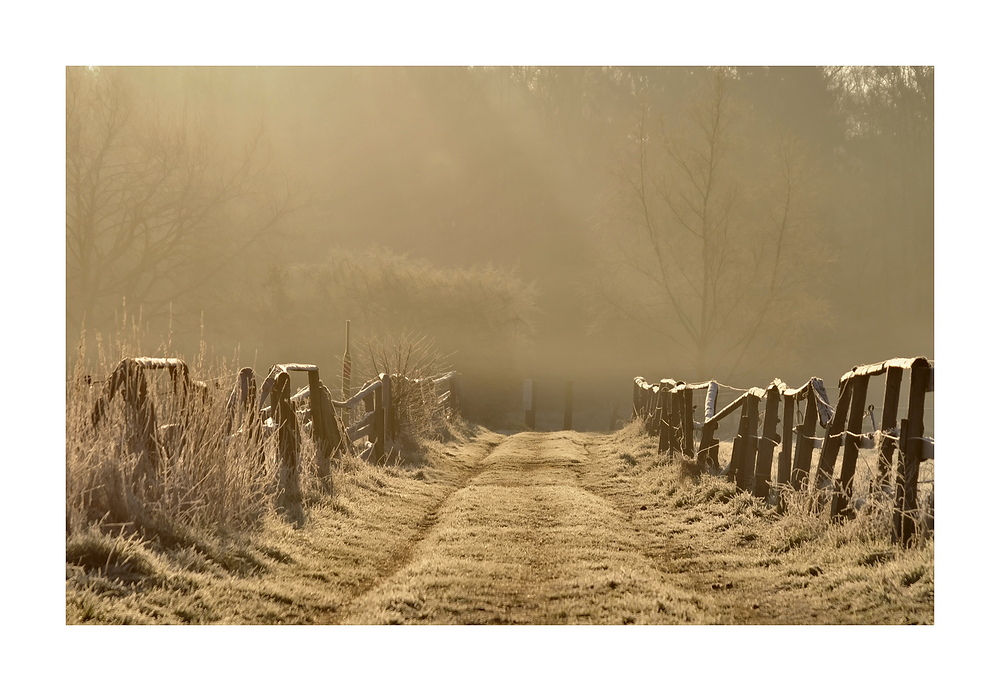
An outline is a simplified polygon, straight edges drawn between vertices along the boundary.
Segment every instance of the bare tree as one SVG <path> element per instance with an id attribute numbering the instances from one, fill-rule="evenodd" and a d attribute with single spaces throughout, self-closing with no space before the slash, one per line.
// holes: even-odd
<path id="1" fill-rule="evenodd" d="M 791 136 L 779 136 L 765 146 L 746 129 L 745 112 L 735 103 L 733 75 L 722 69 L 712 71 L 704 98 L 692 106 L 682 127 L 661 117 L 655 123 L 651 107 L 643 104 L 631 142 L 634 162 L 619 174 L 626 217 L 625 232 L 616 240 L 621 270 L 602 281 L 603 296 L 612 313 L 639 322 L 656 333 L 686 357 L 695 377 L 724 377 L 760 365 L 780 343 L 786 345 L 823 314 L 822 301 L 800 280 L 822 262 L 822 251 L 810 236 L 807 181 L 809 167 L 800 143 Z"/>
<path id="2" fill-rule="evenodd" d="M 69 327 L 78 328 L 82 320 L 98 324 L 125 300 L 153 316 L 198 291 L 258 239 L 273 229 L 293 210 L 293 197 L 283 179 L 276 182 L 261 130 L 253 135 L 232 165 L 190 123 L 183 113 L 175 122 L 161 114 L 141 110 L 121 73 L 112 69 L 67 68 L 66 180 L 67 318 Z"/>

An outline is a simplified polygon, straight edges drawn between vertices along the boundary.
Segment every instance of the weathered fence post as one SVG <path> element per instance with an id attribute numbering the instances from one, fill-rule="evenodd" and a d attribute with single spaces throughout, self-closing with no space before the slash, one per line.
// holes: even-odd
<path id="1" fill-rule="evenodd" d="M 758 444 L 753 483 L 753 492 L 754 496 L 765 498 L 769 497 L 774 447 L 777 447 L 777 433 L 778 411 L 780 392 L 776 384 L 772 384 L 766 391 L 765 410 L 761 437 Z"/>
<path id="2" fill-rule="evenodd" d="M 683 386 L 683 382 L 677 382 L 672 389 L 668 391 L 669 409 L 669 414 L 665 417 L 669 420 L 670 432 L 670 451 L 676 453 L 681 453 L 683 446 L 682 431 L 682 403 L 683 397 L 681 393 L 675 389 L 679 386 Z"/>
<path id="3" fill-rule="evenodd" d="M 737 486 L 744 490 L 752 490 L 754 481 L 755 461 L 760 438 L 757 434 L 760 416 L 759 411 L 760 398 L 752 392 L 749 392 L 745 401 L 745 405 L 747 413 L 746 428 L 747 434 L 742 451 L 742 458 L 739 464 L 737 479 Z"/>
<path id="4" fill-rule="evenodd" d="M 783 425 L 781 450 L 779 453 L 776 482 L 780 486 L 788 484 L 790 479 L 794 430 L 795 400 L 794 395 L 783 395 L 783 408 L 782 421 Z"/>
<path id="5" fill-rule="evenodd" d="M 905 546 L 909 545 L 916 533 L 917 493 L 919 466 L 923 456 L 924 412 L 925 397 L 930 381 L 931 372 L 929 364 L 926 359 L 918 358 L 911 364 L 911 374 L 907 413 L 907 418 L 902 422 L 899 446 L 901 453 L 896 485 L 897 492 L 894 519 L 894 536 Z"/>
<path id="6" fill-rule="evenodd" d="M 693 393 L 692 389 L 686 387 L 682 390 L 681 397 L 682 414 L 681 421 L 683 440 L 683 453 L 690 458 L 695 458 L 694 443 L 694 420 Z"/>
<path id="7" fill-rule="evenodd" d="M 815 391 L 810 382 L 806 405 L 806 411 L 802 423 L 796 427 L 797 435 L 793 467 L 790 479 L 790 483 L 793 489 L 797 491 L 802 489 L 808 482 L 815 443 L 814 439 L 818 417 L 818 410 Z"/>
<path id="8" fill-rule="evenodd" d="M 821 490 L 829 488 L 833 482 L 833 473 L 837 457 L 842 443 L 842 437 L 845 430 L 846 422 L 850 405 L 852 389 L 849 379 L 840 381 L 840 391 L 837 404 L 833 418 L 830 422 L 823 440 L 816 478 L 816 487 Z"/>
<path id="9" fill-rule="evenodd" d="M 318 474 L 322 483 L 328 485 L 330 477 L 333 448 L 331 446 L 331 434 L 328 429 L 332 421 L 328 421 L 323 403 L 318 369 L 307 371 L 309 394 L 310 413 L 312 420 L 312 433 L 315 449 Z"/>
<path id="10" fill-rule="evenodd" d="M 885 390 L 883 400 L 883 408 L 880 424 L 881 440 L 878 453 L 878 475 L 872 489 L 879 488 L 886 494 L 890 492 L 893 480 L 891 474 L 894 449 L 896 445 L 892 438 L 891 431 L 896 428 L 898 413 L 899 400 L 903 371 L 902 367 L 889 366 L 886 375 Z"/>
<path id="11" fill-rule="evenodd" d="M 565 387 L 565 404 L 563 430 L 572 430 L 573 406 L 573 381 L 567 381 Z"/>
<path id="12" fill-rule="evenodd" d="M 666 380 L 662 380 L 658 390 L 657 408 L 658 412 L 658 453 L 664 453 L 672 450 L 673 444 L 673 429 L 669 417 L 669 400 L 668 402 L 669 392 Z"/>
<path id="13" fill-rule="evenodd" d="M 297 423 L 290 399 L 290 379 L 287 372 L 279 372 L 275 378 L 270 393 L 271 410 L 276 427 L 278 456 L 279 460 L 279 489 L 282 499 L 294 503 L 301 502 L 301 494 L 298 481 L 298 446 Z"/>
<path id="14" fill-rule="evenodd" d="M 370 438 L 373 445 L 372 455 L 376 463 L 385 463 L 386 419 L 387 391 L 385 383 L 386 375 L 380 374 L 378 378 L 381 385 L 374 389 L 374 401 L 372 423 Z"/>
<path id="15" fill-rule="evenodd" d="M 845 437 L 844 452 L 839 480 L 836 485 L 836 491 L 832 500 L 831 513 L 832 517 L 847 516 L 851 513 L 850 501 L 853 496 L 853 482 L 860 445 L 860 440 L 870 375 L 856 375 L 849 380 L 851 404 Z"/>

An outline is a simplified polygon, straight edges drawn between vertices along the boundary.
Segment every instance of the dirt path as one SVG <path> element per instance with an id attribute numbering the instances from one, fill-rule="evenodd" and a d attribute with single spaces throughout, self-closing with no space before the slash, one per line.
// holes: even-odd
<path id="1" fill-rule="evenodd" d="M 458 440 L 431 444 L 423 458 L 407 466 L 389 467 L 360 464 L 341 470 L 335 495 L 310 504 L 304 526 L 272 519 L 262 532 L 226 551 L 200 545 L 157 551 L 150 546 L 126 545 L 145 572 L 128 582 L 74 565 L 67 573 L 67 623 L 371 624 L 402 623 L 455 624 L 669 624 L 934 623 L 933 540 L 920 549 L 899 550 L 880 534 L 878 516 L 837 526 L 805 509 L 782 514 L 741 492 L 727 479 L 695 474 L 691 464 L 657 454 L 655 441 L 633 429 L 606 435 L 571 432 L 499 434 L 480 429 Z"/>
<path id="2" fill-rule="evenodd" d="M 692 621 L 698 617 L 696 598 L 664 582 L 663 573 L 644 553 L 643 538 L 622 512 L 606 499 L 583 487 L 582 478 L 603 460 L 588 453 L 585 434 L 569 433 L 523 433 L 507 438 L 482 461 L 482 470 L 441 504 L 407 562 L 349 605 L 338 619 L 343 623 L 474 623 L 487 624 L 620 623 Z"/>

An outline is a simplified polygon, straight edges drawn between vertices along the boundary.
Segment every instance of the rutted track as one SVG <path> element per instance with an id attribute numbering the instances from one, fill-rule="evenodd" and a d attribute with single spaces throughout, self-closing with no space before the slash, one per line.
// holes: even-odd
<path id="1" fill-rule="evenodd" d="M 483 460 L 481 471 L 441 503 L 410 554 L 409 560 L 343 608 L 336 619 L 347 624 L 412 623 L 548 624 L 553 623 L 666 623 L 693 620 L 697 609 L 693 598 L 664 582 L 663 574 L 644 554 L 641 537 L 622 513 L 607 500 L 583 488 L 580 477 L 593 460 L 586 450 L 583 434 L 569 433 L 522 433 L 506 439 Z"/>

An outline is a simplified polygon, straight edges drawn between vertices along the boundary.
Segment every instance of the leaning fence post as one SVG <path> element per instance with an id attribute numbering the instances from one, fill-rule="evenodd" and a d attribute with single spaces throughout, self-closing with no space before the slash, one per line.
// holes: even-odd
<path id="1" fill-rule="evenodd" d="M 813 454 L 815 447 L 814 437 L 818 418 L 817 394 L 810 381 L 806 403 L 806 412 L 802 423 L 796 427 L 797 435 L 793 467 L 790 480 L 792 488 L 797 491 L 803 489 L 808 483 Z"/>
<path id="2" fill-rule="evenodd" d="M 856 375 L 849 380 L 851 405 L 845 438 L 845 442 L 840 477 L 837 484 L 831 507 L 831 516 L 847 516 L 850 512 L 850 500 L 853 495 L 853 482 L 860 445 L 860 438 L 870 375 Z"/>
<path id="3" fill-rule="evenodd" d="M 827 489 L 832 483 L 832 478 L 836 460 L 841 446 L 851 399 L 852 388 L 848 380 L 840 382 L 840 391 L 834 415 L 828 427 L 822 443 L 820 458 L 816 478 L 816 488 L 821 489 Z"/>

